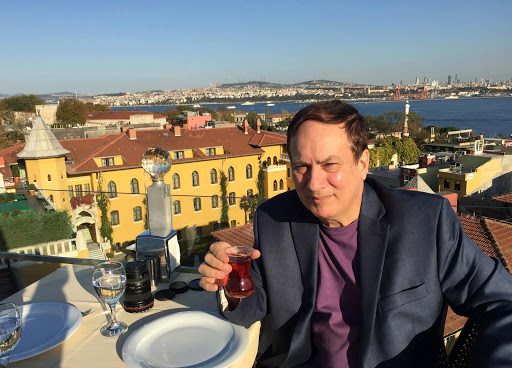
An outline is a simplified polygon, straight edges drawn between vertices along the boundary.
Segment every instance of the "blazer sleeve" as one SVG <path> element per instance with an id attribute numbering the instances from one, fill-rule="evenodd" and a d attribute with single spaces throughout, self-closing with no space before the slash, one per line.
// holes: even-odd
<path id="1" fill-rule="evenodd" d="M 489 257 L 464 233 L 460 222 L 447 200 L 443 200 L 441 207 L 437 232 L 439 275 L 442 291 L 445 299 L 455 312 L 460 315 L 475 318 L 478 323 L 478 335 L 471 350 L 470 357 L 471 367 L 512 367 L 512 276 L 503 266 L 499 260 Z"/>
<path id="2" fill-rule="evenodd" d="M 220 311 L 227 319 L 236 324 L 249 328 L 254 323 L 263 319 L 267 312 L 267 296 L 264 288 L 263 265 L 260 258 L 265 256 L 262 252 L 262 256 L 258 259 L 251 261 L 250 272 L 255 286 L 255 290 L 250 296 L 243 298 L 237 308 L 232 311 Z M 258 219 L 260 211 L 258 210 L 256 213 L 254 220 L 254 236 L 255 240 L 254 244 L 254 248 L 260 250 L 258 239 Z"/>

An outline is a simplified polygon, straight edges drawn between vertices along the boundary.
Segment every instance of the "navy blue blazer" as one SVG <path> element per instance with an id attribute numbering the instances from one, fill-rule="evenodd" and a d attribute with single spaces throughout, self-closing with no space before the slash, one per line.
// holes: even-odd
<path id="1" fill-rule="evenodd" d="M 512 277 L 498 260 L 488 257 L 465 234 L 457 216 L 446 199 L 436 195 L 387 188 L 369 177 L 365 182 L 358 227 L 358 245 L 361 269 L 362 325 L 359 358 L 359 367 L 432 367 L 442 344 L 443 330 L 448 304 L 458 315 L 478 316 L 482 329 L 470 360 L 476 367 L 512 367 Z M 255 292 L 243 300 L 235 310 L 223 313 L 230 321 L 247 327 L 269 314 L 272 321 L 272 358 L 266 362 L 269 367 L 294 367 L 309 360 L 311 352 L 310 320 L 315 303 L 317 284 L 319 227 L 318 219 L 302 205 L 295 191 L 290 191 L 264 202 L 257 211 L 254 224 L 255 246 L 262 254 L 258 260 L 251 262 L 251 273 L 255 283 Z"/>

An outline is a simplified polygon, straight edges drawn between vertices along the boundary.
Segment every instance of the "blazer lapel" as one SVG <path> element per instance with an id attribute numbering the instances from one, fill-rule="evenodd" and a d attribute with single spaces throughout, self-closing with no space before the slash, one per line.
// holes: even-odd
<path id="1" fill-rule="evenodd" d="M 290 221 L 290 226 L 300 268 L 303 289 L 302 302 L 299 312 L 299 317 L 292 338 L 288 357 L 282 367 L 292 367 L 308 360 L 311 354 L 310 327 L 311 317 L 316 300 L 317 286 L 318 260 L 318 247 L 319 235 L 318 220 L 301 204 L 296 214 L 295 218 Z"/>
<path id="2" fill-rule="evenodd" d="M 362 332 L 360 350 L 360 358 L 361 366 L 365 367 L 365 362 L 370 344 L 372 339 L 375 322 L 379 290 L 384 262 L 389 228 L 389 224 L 384 223 L 381 219 L 385 212 L 383 205 L 372 188 L 366 182 L 365 185 L 358 227 L 358 246 L 360 258 L 361 280 L 362 316 Z"/>

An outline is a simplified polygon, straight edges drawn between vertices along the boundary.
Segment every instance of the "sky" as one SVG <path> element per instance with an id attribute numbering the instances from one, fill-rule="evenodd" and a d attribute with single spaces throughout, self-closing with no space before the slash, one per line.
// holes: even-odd
<path id="1" fill-rule="evenodd" d="M 324 1 L 281 0 L 237 1 L 140 1 L 76 1 L 4 0 L 0 8 L 0 94 L 33 93 L 37 94 L 67 91 L 89 94 L 194 88 L 213 84 L 258 81 L 293 83 L 316 79 L 374 84 L 413 83 L 417 77 L 446 82 L 448 76 L 457 74 L 461 82 L 478 78 L 501 80 L 512 78 L 512 0 L 465 1 Z"/>

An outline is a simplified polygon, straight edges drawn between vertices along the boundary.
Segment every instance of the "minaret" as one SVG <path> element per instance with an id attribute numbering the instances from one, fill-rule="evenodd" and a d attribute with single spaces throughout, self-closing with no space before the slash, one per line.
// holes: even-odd
<path id="1" fill-rule="evenodd" d="M 409 136 L 408 129 L 408 117 L 410 105 L 409 106 L 409 102 L 407 99 L 405 106 L 405 114 L 403 130 L 402 137 L 407 137 Z"/>

